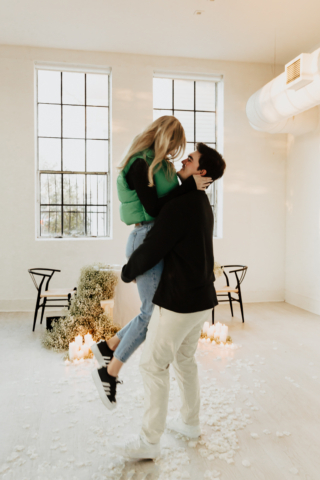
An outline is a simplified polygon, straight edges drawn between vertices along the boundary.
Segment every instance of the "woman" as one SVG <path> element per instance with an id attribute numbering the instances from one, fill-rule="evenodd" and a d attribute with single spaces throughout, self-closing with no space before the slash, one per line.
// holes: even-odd
<path id="1" fill-rule="evenodd" d="M 172 160 L 176 159 L 184 152 L 186 144 L 184 129 L 178 120 L 172 116 L 163 116 L 156 120 L 135 138 L 127 154 L 120 167 L 120 173 L 117 180 L 118 195 L 121 203 L 120 208 L 120 216 L 122 221 L 129 225 L 136 225 L 129 236 L 125 254 L 129 258 L 135 249 L 141 245 L 154 223 L 154 219 L 158 214 L 163 205 L 173 198 L 186 193 L 195 189 L 205 190 L 212 179 L 196 175 L 187 179 L 180 187 Z M 149 322 L 154 308 L 152 300 L 161 278 L 163 266 L 163 259 L 157 265 L 136 279 L 139 295 L 142 303 L 140 313 L 113 337 L 106 342 L 102 341 L 92 346 L 92 350 L 101 368 L 93 372 L 93 377 L 103 402 L 110 410 L 116 407 L 116 393 L 117 377 L 122 366 L 145 339 Z"/>

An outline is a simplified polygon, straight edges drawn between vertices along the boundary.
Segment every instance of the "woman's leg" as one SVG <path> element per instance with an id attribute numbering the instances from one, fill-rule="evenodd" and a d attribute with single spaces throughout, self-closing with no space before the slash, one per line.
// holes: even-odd
<path id="1" fill-rule="evenodd" d="M 124 334 L 121 339 L 121 341 L 117 347 L 113 358 L 108 367 L 108 372 L 113 375 L 112 369 L 116 359 L 123 364 L 141 344 L 145 340 L 148 326 L 154 307 L 152 301 L 160 280 L 163 268 L 163 260 L 154 267 L 136 279 L 140 298 L 142 303 L 139 314 L 127 325 Z"/>
<path id="2" fill-rule="evenodd" d="M 113 337 L 108 340 L 107 339 L 107 343 L 110 349 L 114 351 L 117 347 L 119 344 L 121 340 L 120 339 L 117 335 L 114 335 Z"/>
<path id="3" fill-rule="evenodd" d="M 142 244 L 146 235 L 147 231 L 145 227 L 140 228 L 134 228 L 129 235 L 126 247 L 126 256 L 128 260 L 136 248 Z M 130 326 L 130 322 L 124 327 L 115 335 L 106 342 L 110 349 L 114 351 L 116 349 L 124 335 Z"/>
<path id="4" fill-rule="evenodd" d="M 117 351 L 108 366 L 108 373 L 113 376 L 117 376 L 123 364 L 141 344 L 145 339 L 149 321 L 151 317 L 154 307 L 152 301 L 160 280 L 163 268 L 163 261 L 160 262 L 146 273 L 136 278 L 140 299 L 142 303 L 140 313 L 119 332 L 113 338 L 108 341 L 108 345 L 111 349 Z M 143 243 L 144 238 L 154 224 L 148 224 L 133 231 L 129 238 L 126 251 L 127 257 L 130 257 L 134 250 Z"/>
<path id="5" fill-rule="evenodd" d="M 143 226 L 140 228 L 134 228 L 129 235 L 126 247 L 126 256 L 128 260 L 132 254 L 143 242 L 148 231 L 147 226 Z M 130 327 L 130 322 L 118 332 L 110 339 L 106 341 L 110 349 L 114 351 L 116 349 L 126 332 Z"/>

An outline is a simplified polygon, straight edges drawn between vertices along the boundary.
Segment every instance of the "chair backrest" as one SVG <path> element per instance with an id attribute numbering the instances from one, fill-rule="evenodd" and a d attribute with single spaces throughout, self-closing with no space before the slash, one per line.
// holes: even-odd
<path id="1" fill-rule="evenodd" d="M 243 281 L 247 272 L 248 267 L 247 266 L 239 265 L 224 265 L 223 267 L 222 265 L 223 272 L 225 276 L 227 281 L 227 285 L 230 286 L 228 276 L 225 270 L 226 268 L 228 269 L 232 269 L 234 270 L 229 270 L 228 274 L 234 273 L 236 278 L 237 286 L 241 286 L 240 285 Z"/>
<path id="2" fill-rule="evenodd" d="M 45 290 L 48 290 L 49 284 L 50 281 L 55 272 L 61 272 L 61 270 L 42 268 L 34 268 L 32 269 L 28 269 L 28 273 L 29 273 L 34 284 L 39 294 L 41 293 L 44 281 L 47 277 L 47 281 L 45 286 Z M 41 277 L 39 279 L 39 283 L 37 283 L 35 276 Z"/>

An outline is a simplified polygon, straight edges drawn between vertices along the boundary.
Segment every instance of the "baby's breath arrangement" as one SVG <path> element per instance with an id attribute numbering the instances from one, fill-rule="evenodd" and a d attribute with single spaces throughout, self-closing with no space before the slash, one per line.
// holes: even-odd
<path id="1" fill-rule="evenodd" d="M 223 275 L 223 268 L 218 262 L 214 262 L 214 274 L 216 279 Z"/>
<path id="2" fill-rule="evenodd" d="M 59 351 L 68 349 L 69 343 L 73 341 L 78 334 L 83 336 L 89 332 L 95 341 L 112 337 L 121 328 L 113 323 L 113 319 L 100 307 L 100 301 L 114 298 L 114 291 L 118 280 L 116 274 L 111 270 L 103 270 L 111 267 L 101 264 L 96 265 L 86 266 L 81 269 L 77 290 L 77 294 L 74 298 L 65 318 L 58 319 L 60 320 L 53 323 L 53 327 L 51 331 L 46 331 L 43 341 L 43 346 L 49 349 Z"/>

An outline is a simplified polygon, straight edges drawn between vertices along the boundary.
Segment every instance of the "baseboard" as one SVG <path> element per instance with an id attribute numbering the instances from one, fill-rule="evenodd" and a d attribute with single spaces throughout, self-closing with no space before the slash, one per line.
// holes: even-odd
<path id="1" fill-rule="evenodd" d="M 285 295 L 285 301 L 290 304 L 297 307 L 301 308 L 315 314 L 320 315 L 320 300 L 303 295 L 298 293 L 299 294 L 286 290 Z"/>
<path id="2" fill-rule="evenodd" d="M 36 303 L 36 299 L 35 298 L 33 299 L 27 299 L 5 300 L 0 300 L 0 311 L 3 312 L 34 312 Z M 46 309 L 46 315 L 50 312 L 63 311 L 63 309 L 56 307 L 58 308 L 51 308 L 51 307 Z"/>
<path id="3" fill-rule="evenodd" d="M 285 300 L 284 295 L 284 291 L 280 290 L 273 291 L 243 291 L 243 302 L 246 303 L 275 302 L 281 302 Z M 34 298 L 32 299 L 1 300 L 0 301 L 0 312 L 34 312 L 36 299 Z M 128 304 L 123 302 L 123 298 L 122 298 L 119 291 L 119 301 L 121 296 L 121 306 L 123 307 L 125 304 L 126 309 L 130 309 Z M 61 311 L 62 309 L 57 308 L 56 310 L 52 308 L 48 308 L 45 313 L 56 311 Z M 139 307 L 140 305 L 138 297 L 135 303 L 136 310 L 139 311 Z M 124 312 L 121 312 L 122 308 L 115 304 L 115 308 L 117 307 L 119 311 L 118 315 Z M 127 319 L 128 313 L 126 312 L 125 316 Z M 132 303 L 132 296 L 131 294 L 130 298 Z M 119 302 L 115 302 L 118 304 Z"/>
<path id="4" fill-rule="evenodd" d="M 244 291 L 242 292 L 243 302 L 246 303 L 253 303 L 274 302 L 282 302 L 285 300 L 284 295 L 284 291 L 282 288 L 281 290 L 259 291 Z M 237 295 L 234 296 L 237 298 Z"/>

